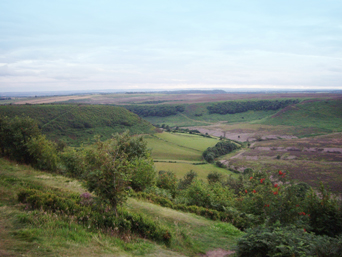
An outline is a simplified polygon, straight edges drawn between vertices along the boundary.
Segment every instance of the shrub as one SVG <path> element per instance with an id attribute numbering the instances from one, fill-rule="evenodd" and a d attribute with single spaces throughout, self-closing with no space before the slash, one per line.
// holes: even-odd
<path id="1" fill-rule="evenodd" d="M 85 175 L 85 172 L 86 166 L 84 153 L 81 151 L 77 151 L 73 148 L 67 148 L 65 151 L 60 154 L 61 161 L 64 166 L 65 166 L 67 174 L 72 177 L 77 178 L 83 178 L 81 177 Z"/>
<path id="2" fill-rule="evenodd" d="M 328 257 L 336 257 L 341 256 L 342 250 L 342 242 L 341 238 L 338 239 L 318 236 L 305 232 L 305 230 L 292 226 L 288 227 L 259 227 L 247 230 L 247 234 L 243 236 L 238 240 L 236 253 L 238 257 L 262 257 L 266 256 L 275 257 L 310 256 Z"/>
<path id="3" fill-rule="evenodd" d="M 132 160 L 134 168 L 133 170 L 130 184 L 134 191 L 142 191 L 149 187 L 153 187 L 156 183 L 156 172 L 154 168 L 154 164 L 152 159 L 148 158 L 149 159 L 137 158 L 133 160 Z"/>
<path id="4" fill-rule="evenodd" d="M 160 171 L 159 174 L 157 181 L 157 186 L 160 188 L 165 189 L 170 191 L 172 195 L 172 197 L 175 197 L 177 188 L 177 180 L 176 176 L 174 172 L 170 171 L 164 172 L 166 171 Z"/>
<path id="5" fill-rule="evenodd" d="M 178 186 L 179 189 L 182 190 L 186 189 L 196 178 L 198 175 L 197 173 L 192 170 L 189 171 L 189 172 L 185 174 L 183 179 L 180 179 Z"/>
<path id="6" fill-rule="evenodd" d="M 43 170 L 56 171 L 59 161 L 59 157 L 57 153 L 57 148 L 55 143 L 46 139 L 45 135 L 39 135 L 35 137 L 32 137 L 28 140 L 26 144 L 29 154 L 31 158 L 31 163 L 35 168 Z"/>
<path id="7" fill-rule="evenodd" d="M 312 229 L 316 234 L 323 235 L 334 236 L 342 234 L 342 215 L 341 200 L 332 197 L 328 190 L 327 191 L 324 187 L 322 183 L 318 194 L 312 190 L 308 198 L 308 205 L 307 207 L 310 212 L 310 225 Z"/>
<path id="8" fill-rule="evenodd" d="M 31 159 L 30 154 L 28 150 L 27 143 L 30 138 L 34 138 L 42 134 L 41 133 L 36 122 L 32 119 L 28 117 L 16 117 L 14 118 L 0 117 L 0 154 L 8 157 L 11 159 L 29 164 L 31 163 Z"/>
<path id="9" fill-rule="evenodd" d="M 214 172 L 210 172 L 207 177 L 208 183 L 211 184 L 219 182 L 223 182 L 223 176 L 222 174 L 217 172 L 218 171 L 212 171 Z"/>

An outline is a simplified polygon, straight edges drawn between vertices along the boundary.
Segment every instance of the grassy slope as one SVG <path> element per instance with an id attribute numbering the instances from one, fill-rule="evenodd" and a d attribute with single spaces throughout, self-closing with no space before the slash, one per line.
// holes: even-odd
<path id="1" fill-rule="evenodd" d="M 122 132 L 128 129 L 134 134 L 150 133 L 154 130 L 153 126 L 143 119 L 121 107 L 98 105 L 73 105 L 59 104 L 57 105 L 26 105 L 0 106 L 0 113 L 11 117 L 25 115 L 37 120 L 43 132 L 51 139 L 57 139 L 65 141 L 73 145 L 79 145 L 93 139 L 96 134 L 102 135 L 104 139 L 109 138 L 113 133 Z"/>
<path id="2" fill-rule="evenodd" d="M 20 189 L 32 184 L 39 184 L 45 187 L 53 187 L 79 193 L 84 192 L 79 182 L 63 177 L 37 171 L 28 166 L 15 164 L 0 158 L 0 255 L 15 256 L 19 255 L 32 256 L 113 256 L 193 256 L 205 251 L 217 248 L 229 249 L 242 233 L 230 224 L 211 221 L 195 215 L 176 211 L 141 201 L 130 199 L 127 206 L 131 211 L 142 212 L 167 225 L 175 235 L 175 239 L 170 248 L 139 238 L 120 238 L 107 235 L 101 232 L 91 232 L 86 228 L 58 215 L 36 211 L 31 212 L 25 211 L 24 207 L 18 204 L 16 196 Z"/>
<path id="3" fill-rule="evenodd" d="M 235 123 L 240 122 L 249 122 L 263 119 L 273 115 L 278 111 L 250 111 L 242 113 L 230 114 L 223 115 L 217 114 L 210 114 L 207 112 L 203 113 L 202 116 L 196 116 L 192 110 L 189 110 L 190 107 L 194 108 L 194 106 L 187 106 L 185 112 L 170 116 L 166 117 L 143 117 L 145 119 L 153 124 L 165 124 L 171 126 L 178 126 L 182 127 L 193 126 L 201 126 L 210 125 L 219 122 Z"/>
<path id="4" fill-rule="evenodd" d="M 262 122 L 263 124 L 274 125 L 286 125 L 302 127 L 308 127 L 317 128 L 324 132 L 337 132 L 342 131 L 342 100 L 331 100 L 329 101 L 317 101 L 311 102 L 309 101 L 298 104 L 285 109 L 274 116 L 269 118 Z"/>

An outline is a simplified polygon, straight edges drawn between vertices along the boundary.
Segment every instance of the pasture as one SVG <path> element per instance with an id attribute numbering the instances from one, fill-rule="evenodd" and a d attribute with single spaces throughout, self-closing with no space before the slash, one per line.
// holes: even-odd
<path id="1" fill-rule="evenodd" d="M 155 166 L 157 171 L 163 170 L 168 171 L 173 171 L 179 179 L 184 177 L 185 174 L 191 170 L 195 171 L 199 176 L 199 178 L 205 181 L 207 176 L 210 172 L 215 171 L 225 175 L 235 174 L 226 169 L 220 168 L 212 164 L 197 164 L 203 162 L 202 157 L 202 153 L 206 148 L 214 146 L 219 140 L 215 138 L 208 138 L 192 134 L 163 132 L 152 135 L 144 136 L 147 142 L 147 146 L 152 149 L 152 156 L 155 161 Z"/>

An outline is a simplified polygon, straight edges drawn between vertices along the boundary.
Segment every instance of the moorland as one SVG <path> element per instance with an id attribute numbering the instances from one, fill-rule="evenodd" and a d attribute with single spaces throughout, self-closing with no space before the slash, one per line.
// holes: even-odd
<path id="1" fill-rule="evenodd" d="M 161 256 L 195 256 L 201 254 L 234 254 L 240 256 L 340 256 L 341 246 L 342 213 L 340 199 L 332 196 L 342 193 L 342 96 L 338 94 L 316 93 L 240 93 L 230 94 L 219 91 L 205 92 L 103 94 L 51 97 L 14 98 L 3 100 L 0 107 L 1 125 L 0 201 L 1 254 L 36 256 L 76 256 L 82 252 L 94 256 L 103 254 Z M 121 184 L 115 187 L 111 196 L 98 189 L 99 181 L 108 180 L 93 174 L 99 171 L 103 176 L 109 167 L 121 167 Z M 107 156 L 116 156 L 111 149 L 121 149 L 120 163 L 104 164 L 113 161 Z M 129 133 L 111 138 L 114 133 L 121 134 L 128 129 Z"/>

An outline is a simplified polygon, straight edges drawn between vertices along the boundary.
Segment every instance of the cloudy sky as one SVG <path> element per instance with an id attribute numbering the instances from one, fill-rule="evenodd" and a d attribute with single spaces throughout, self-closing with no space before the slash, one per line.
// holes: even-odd
<path id="1" fill-rule="evenodd" d="M 263 88 L 286 89 L 342 89 L 342 0 L 215 0 L 129 0 L 125 1 L 111 0 L 57 0 L 53 1 L 37 0 L 0 0 L 0 92 L 31 91 L 121 89 L 125 90 L 199 88 Z"/>

